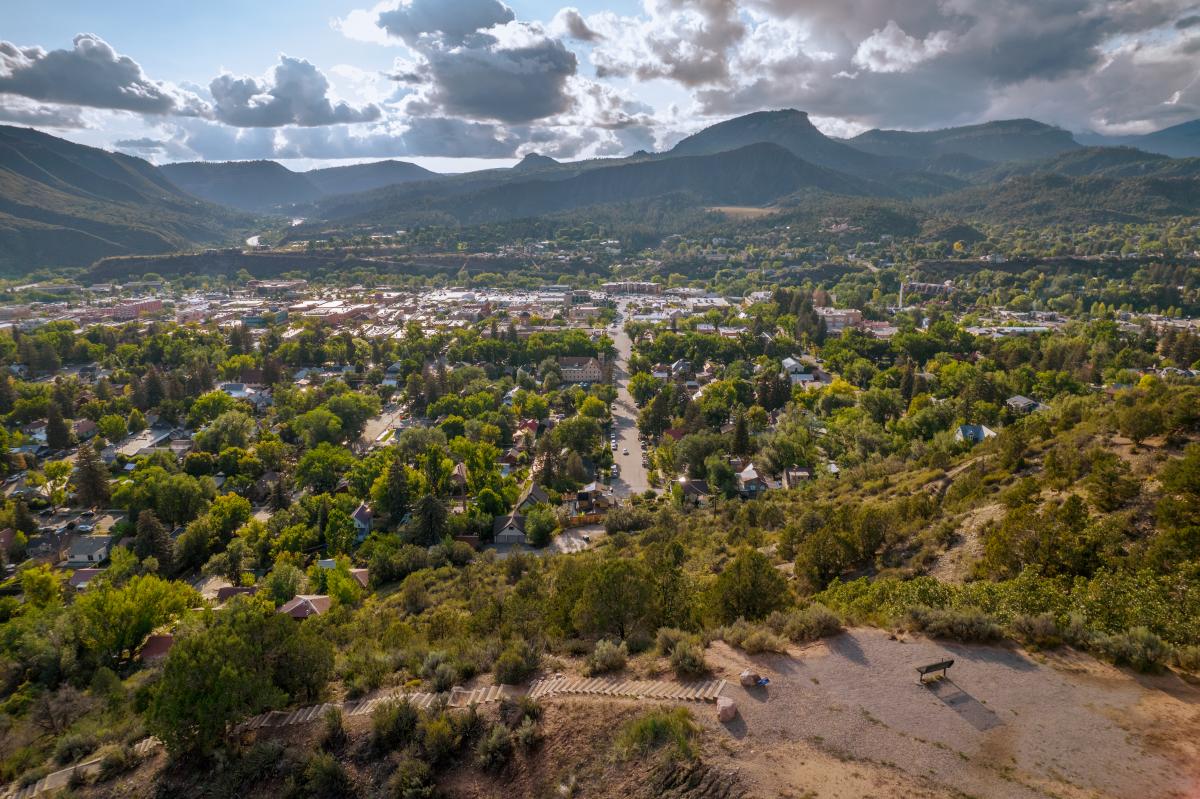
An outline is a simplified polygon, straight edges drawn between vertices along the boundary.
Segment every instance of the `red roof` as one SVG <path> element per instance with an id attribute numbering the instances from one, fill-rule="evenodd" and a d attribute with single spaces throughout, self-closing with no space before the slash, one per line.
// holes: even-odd
<path id="1" fill-rule="evenodd" d="M 297 620 L 302 620 L 315 615 L 320 615 L 328 611 L 331 605 L 331 598 L 327 595 L 297 595 L 279 608 L 277 612 L 286 614 Z"/>
<path id="2" fill-rule="evenodd" d="M 149 636 L 143 645 L 140 652 L 140 657 L 143 662 L 152 662 L 160 660 L 165 657 L 174 644 L 174 637 L 170 634 L 158 634 Z"/>

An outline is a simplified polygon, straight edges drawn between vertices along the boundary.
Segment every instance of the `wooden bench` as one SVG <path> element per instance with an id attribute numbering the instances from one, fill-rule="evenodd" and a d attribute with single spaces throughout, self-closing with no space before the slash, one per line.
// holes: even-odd
<path id="1" fill-rule="evenodd" d="M 956 662 L 952 659 L 950 659 L 921 666 L 917 666 L 916 669 L 919 674 L 919 684 L 925 684 L 927 675 L 931 673 L 940 671 L 945 678 L 946 672 Z"/>

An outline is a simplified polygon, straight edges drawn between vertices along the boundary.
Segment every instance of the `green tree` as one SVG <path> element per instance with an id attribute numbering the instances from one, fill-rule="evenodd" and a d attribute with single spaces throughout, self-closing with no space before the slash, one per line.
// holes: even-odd
<path id="1" fill-rule="evenodd" d="M 549 544 L 552 535 L 558 526 L 557 518 L 552 508 L 546 505 L 539 504 L 529 509 L 525 516 L 525 532 L 530 545 L 540 548 Z"/>
<path id="2" fill-rule="evenodd" d="M 129 433 L 134 434 L 138 433 L 146 429 L 147 423 L 145 416 L 139 409 L 135 408 L 128 415 L 126 426 Z"/>
<path id="3" fill-rule="evenodd" d="M 46 426 L 46 445 L 55 450 L 66 450 L 72 445 L 73 437 L 70 426 L 65 419 L 57 403 L 51 403 Z"/>
<path id="4" fill-rule="evenodd" d="M 94 508 L 107 502 L 110 498 L 109 475 L 108 469 L 103 463 L 94 445 L 84 444 L 79 447 L 73 477 L 73 482 L 78 503 L 86 507 Z"/>
<path id="5" fill-rule="evenodd" d="M 605 558 L 591 567 L 584 580 L 580 594 L 571 611 L 571 623 L 581 634 L 599 637 L 611 635 L 623 639 L 637 630 L 647 631 L 653 612 L 653 596 L 652 585 L 644 565 L 637 561 L 624 558 Z"/>
<path id="6" fill-rule="evenodd" d="M 81 641 L 99 665 L 128 662 L 145 639 L 155 628 L 175 618 L 199 601 L 193 589 L 183 583 L 165 580 L 153 575 L 137 575 L 120 587 L 104 582 L 79 596 L 75 603 L 78 633 Z"/>
<path id="7" fill-rule="evenodd" d="M 137 519 L 134 546 L 134 552 L 141 558 L 153 557 L 158 561 L 160 574 L 169 575 L 174 572 L 174 544 L 166 530 L 152 510 L 142 510 Z"/>
<path id="8" fill-rule="evenodd" d="M 354 523 L 347 513 L 339 508 L 334 507 L 329 512 L 324 529 L 326 549 L 330 554 L 344 554 L 350 552 L 353 548 L 357 533 Z"/>
<path id="9" fill-rule="evenodd" d="M 786 578 L 773 566 L 765 555 L 755 549 L 744 549 L 724 568 L 718 577 L 714 589 L 714 609 L 717 616 L 723 623 L 730 623 L 738 619 L 758 620 L 790 603 Z"/>
<path id="10" fill-rule="evenodd" d="M 295 474 L 298 485 L 306 486 L 319 493 L 333 491 L 342 475 L 349 471 L 356 462 L 354 456 L 345 448 L 326 443 L 321 443 L 306 452 L 298 462 Z"/>
<path id="11" fill-rule="evenodd" d="M 413 536 L 415 543 L 427 546 L 432 546 L 441 540 L 445 529 L 448 512 L 445 503 L 439 498 L 432 494 L 425 494 L 417 501 L 413 514 Z"/>
<path id="12" fill-rule="evenodd" d="M 371 493 L 374 510 L 387 519 L 392 526 L 398 525 L 411 508 L 411 497 L 408 467 L 397 453 L 387 468 L 376 480 L 372 486 Z"/>

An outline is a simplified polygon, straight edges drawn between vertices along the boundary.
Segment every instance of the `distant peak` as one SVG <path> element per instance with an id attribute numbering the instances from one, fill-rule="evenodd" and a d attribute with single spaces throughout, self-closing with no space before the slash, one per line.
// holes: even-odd
<path id="1" fill-rule="evenodd" d="M 513 169 L 521 169 L 538 168 L 556 165 L 559 163 L 554 159 L 537 153 L 532 152 L 525 155 L 519 163 Z"/>

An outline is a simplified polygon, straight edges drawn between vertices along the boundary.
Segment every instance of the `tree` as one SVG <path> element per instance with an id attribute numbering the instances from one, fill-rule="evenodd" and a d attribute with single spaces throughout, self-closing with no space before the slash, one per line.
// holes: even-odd
<path id="1" fill-rule="evenodd" d="M 78 502 L 87 507 L 94 508 L 107 502 L 110 497 L 108 469 L 103 463 L 95 446 L 88 444 L 80 445 L 76 460 L 73 481 Z"/>
<path id="2" fill-rule="evenodd" d="M 747 419 L 744 412 L 738 412 L 735 419 L 735 424 L 733 433 L 732 450 L 733 454 L 739 457 L 744 457 L 751 454 L 752 450 Z"/>
<path id="3" fill-rule="evenodd" d="M 242 411 L 233 410 L 222 413 L 207 427 L 196 434 L 194 438 L 197 447 L 208 452 L 218 453 L 227 448 L 247 448 L 255 429 L 255 424 L 252 418 Z"/>
<path id="4" fill-rule="evenodd" d="M 139 558 L 153 557 L 158 561 L 160 574 L 170 575 L 174 569 L 174 544 L 166 530 L 152 510 L 147 509 L 142 511 L 137 518 L 134 549 Z"/>
<path id="5" fill-rule="evenodd" d="M 413 520 L 414 542 L 426 546 L 431 546 L 440 541 L 444 531 L 448 512 L 444 502 L 434 494 L 425 494 L 418 501 L 414 509 Z"/>
<path id="6" fill-rule="evenodd" d="M 333 672 L 333 645 L 307 627 L 276 613 L 273 606 L 265 600 L 238 598 L 219 614 L 207 614 L 203 627 L 178 639 L 168 656 L 147 714 L 148 728 L 164 742 L 171 753 L 180 754 L 207 752 L 218 746 L 236 723 L 263 710 L 283 705 L 290 700 L 312 699 L 320 693 Z"/>
<path id="7" fill-rule="evenodd" d="M 1091 468 L 1084 482 L 1096 507 L 1105 512 L 1111 512 L 1119 509 L 1136 496 L 1139 490 L 1139 483 L 1131 478 L 1129 464 L 1117 455 L 1106 450 L 1097 448 L 1090 453 Z"/>
<path id="8" fill-rule="evenodd" d="M 71 446 L 73 438 L 71 429 L 64 417 L 57 403 L 51 403 L 46 426 L 46 442 L 48 447 L 55 450 L 65 450 Z"/>
<path id="9" fill-rule="evenodd" d="M 39 564 L 22 570 L 19 575 L 22 592 L 27 602 L 34 607 L 45 607 L 61 600 L 64 574 L 53 570 L 46 564 Z"/>
<path id="10" fill-rule="evenodd" d="M 198 601 L 194 590 L 184 583 L 165 580 L 153 575 L 139 575 L 131 578 L 125 585 L 118 587 L 106 582 L 75 599 L 75 608 L 80 639 L 99 665 L 128 662 L 145 639 L 155 628 L 180 615 Z"/>
<path id="11" fill-rule="evenodd" d="M 344 448 L 327 443 L 322 443 L 308 451 L 302 456 L 296 468 L 295 477 L 298 484 L 309 487 L 316 493 L 333 491 L 342 475 L 351 469 L 356 462 L 354 456 Z"/>
<path id="12" fill-rule="evenodd" d="M 743 549 L 725 568 L 718 577 L 714 590 L 714 608 L 717 616 L 724 623 L 731 623 L 739 618 L 750 620 L 760 619 L 788 604 L 788 588 L 786 578 L 773 566 L 765 555 L 755 549 Z"/>
<path id="13" fill-rule="evenodd" d="M 353 548 L 357 533 L 356 527 L 347 513 L 339 508 L 335 507 L 330 510 L 324 529 L 324 533 L 327 551 L 331 554 L 346 554 Z"/>
<path id="14" fill-rule="evenodd" d="M 530 545 L 540 548 L 549 544 L 552 534 L 558 526 L 557 518 L 552 508 L 546 505 L 539 504 L 531 508 L 525 515 L 525 532 Z"/>
<path id="15" fill-rule="evenodd" d="M 376 480 L 371 489 L 371 495 L 375 511 L 388 519 L 391 525 L 398 525 L 411 508 L 410 485 L 407 466 L 397 452 L 388 467 Z"/>
<path id="16" fill-rule="evenodd" d="M 135 434 L 145 430 L 147 426 L 147 422 L 143 413 L 139 409 L 135 408 L 129 413 L 126 425 L 128 433 Z"/>
<path id="17" fill-rule="evenodd" d="M 1145 439 L 1163 432 L 1164 418 L 1161 409 L 1143 402 L 1138 402 L 1119 410 L 1117 419 L 1118 429 L 1136 445 L 1140 445 Z"/>
<path id="18" fill-rule="evenodd" d="M 106 414 L 97 421 L 98 432 L 100 436 L 111 443 L 114 443 L 124 438 L 128 432 L 128 425 L 127 421 L 117 414 Z"/>
<path id="19" fill-rule="evenodd" d="M 58 507 L 66 502 L 66 487 L 72 472 L 71 462 L 64 460 L 46 462 L 40 479 L 41 479 L 47 498 L 53 507 Z"/>
<path id="20" fill-rule="evenodd" d="M 599 637 L 610 635 L 623 639 L 632 633 L 648 626 L 652 612 L 652 586 L 644 565 L 637 561 L 624 558 L 606 558 L 591 567 L 584 580 L 580 594 L 571 611 L 571 622 L 581 634 Z"/>
<path id="21" fill-rule="evenodd" d="M 291 498 L 282 477 L 271 484 L 268 503 L 272 510 L 277 511 L 283 510 L 290 506 L 291 502 Z"/>
<path id="22" fill-rule="evenodd" d="M 237 401 L 224 391 L 216 390 L 206 393 L 196 398 L 189 411 L 189 421 L 192 426 L 197 428 L 214 420 L 224 413 L 233 410 L 237 407 Z"/>
<path id="23" fill-rule="evenodd" d="M 628 387 L 631 395 L 639 408 L 645 406 L 660 390 L 662 386 L 661 382 L 646 372 L 640 372 L 631 376 Z"/>

